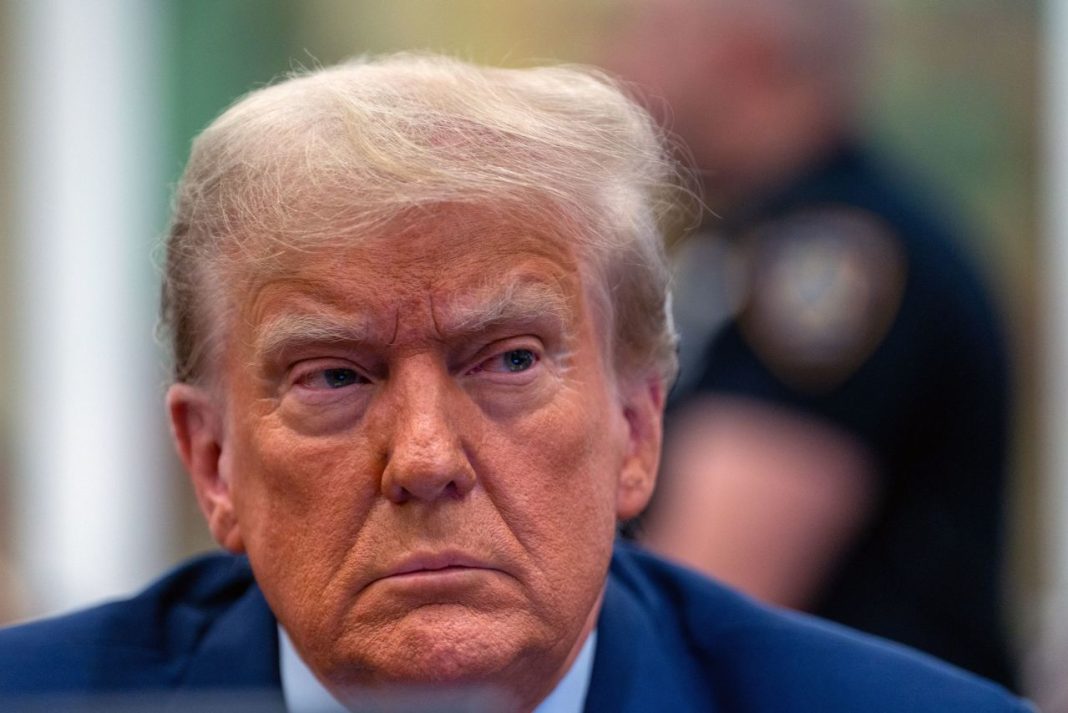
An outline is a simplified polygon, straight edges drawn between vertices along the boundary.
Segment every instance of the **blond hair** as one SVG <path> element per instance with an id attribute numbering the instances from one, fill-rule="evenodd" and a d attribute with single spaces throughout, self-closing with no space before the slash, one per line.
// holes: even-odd
<path id="1" fill-rule="evenodd" d="M 663 231 L 671 213 L 687 202 L 677 168 L 651 118 L 607 77 L 593 70 L 570 67 L 515 69 L 487 68 L 440 56 L 403 54 L 355 61 L 305 73 L 246 95 L 198 136 L 176 193 L 173 217 L 166 241 L 161 325 L 171 340 L 176 381 L 203 380 L 216 357 L 230 307 L 225 288 L 233 279 L 227 269 L 270 271 L 280 255 L 334 242 L 344 235 L 372 235 L 402 217 L 433 215 L 435 205 L 475 204 L 544 226 L 557 226 L 574 239 L 577 252 L 597 276 L 597 288 L 606 303 L 616 368 L 656 369 L 665 381 L 674 377 L 676 338 L 667 306 L 669 276 L 663 250 Z"/>

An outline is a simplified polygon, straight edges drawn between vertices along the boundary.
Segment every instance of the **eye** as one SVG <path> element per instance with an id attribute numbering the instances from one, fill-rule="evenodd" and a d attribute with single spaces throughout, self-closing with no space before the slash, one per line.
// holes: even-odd
<path id="1" fill-rule="evenodd" d="M 318 369 L 301 376 L 297 381 L 303 386 L 313 389 L 323 389 L 336 390 L 365 381 L 356 370 L 344 367 L 334 367 L 336 368 Z"/>
<path id="2" fill-rule="evenodd" d="M 496 355 L 479 365 L 474 371 L 481 371 L 503 373 L 516 373 L 526 371 L 533 367 L 538 361 L 538 357 L 534 351 L 527 349 L 514 349 Z"/>

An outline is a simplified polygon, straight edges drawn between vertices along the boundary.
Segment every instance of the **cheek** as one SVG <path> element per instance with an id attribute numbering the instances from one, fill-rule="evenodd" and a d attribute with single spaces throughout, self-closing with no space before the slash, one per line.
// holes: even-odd
<path id="1" fill-rule="evenodd" d="M 257 574 L 289 581 L 293 591 L 320 588 L 338 567 L 377 493 L 377 483 L 370 473 L 372 465 L 360 456 L 365 451 L 349 440 L 301 437 L 285 429 L 266 426 L 256 430 L 235 454 L 234 498 L 239 523 Z"/>
<path id="2" fill-rule="evenodd" d="M 485 486 L 496 502 L 509 526 L 541 560 L 550 560 L 574 551 L 595 553 L 595 544 L 606 542 L 610 546 L 615 524 L 615 489 L 622 462 L 622 452 L 615 437 L 612 414 L 603 402 L 577 391 L 569 391 L 548 407 L 512 426 L 489 435 L 487 441 L 508 444 L 494 455 L 494 463 L 485 465 L 485 472 L 498 472 L 499 478 L 486 478 Z"/>
<path id="3" fill-rule="evenodd" d="M 240 520 L 253 570 L 271 609 L 303 643 L 327 648 L 336 639 L 338 626 L 350 596 L 350 555 L 378 493 L 376 481 L 368 475 L 370 465 L 360 458 L 362 451 L 349 436 L 347 444 L 338 439 L 302 437 L 284 429 L 262 428 L 250 449 L 244 475 L 249 495 L 241 505 Z"/>

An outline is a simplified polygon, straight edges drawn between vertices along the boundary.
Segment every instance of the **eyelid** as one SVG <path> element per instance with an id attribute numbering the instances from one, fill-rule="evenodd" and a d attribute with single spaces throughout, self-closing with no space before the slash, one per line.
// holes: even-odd
<path id="1" fill-rule="evenodd" d="M 530 336 L 524 336 L 497 340 L 479 350 L 468 362 L 468 366 L 460 372 L 466 374 L 479 373 L 481 367 L 492 360 L 501 358 L 509 352 L 524 350 L 529 351 L 533 354 L 535 362 L 529 369 L 517 372 L 495 371 L 489 373 L 509 374 L 516 375 L 528 373 L 545 360 L 545 347 L 538 338 Z"/>
<path id="2" fill-rule="evenodd" d="M 300 360 L 289 367 L 286 381 L 289 388 L 299 385 L 305 385 L 305 388 L 314 388 L 305 384 L 306 381 L 326 371 L 346 369 L 351 370 L 358 376 L 353 385 L 372 382 L 366 370 L 351 361 L 335 357 L 319 357 Z"/>

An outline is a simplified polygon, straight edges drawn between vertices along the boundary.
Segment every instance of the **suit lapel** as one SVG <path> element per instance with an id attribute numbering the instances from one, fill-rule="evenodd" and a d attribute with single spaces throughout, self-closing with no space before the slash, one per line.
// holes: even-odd
<path id="1" fill-rule="evenodd" d="M 244 595 L 212 622 L 189 659 L 176 692 L 176 702 L 202 699 L 209 704 L 209 710 L 223 710 L 225 698 L 238 705 L 236 710 L 284 710 L 281 692 L 279 649 L 275 619 L 258 587 L 253 584 Z M 204 691 L 220 691 L 222 696 L 205 697 Z"/>

